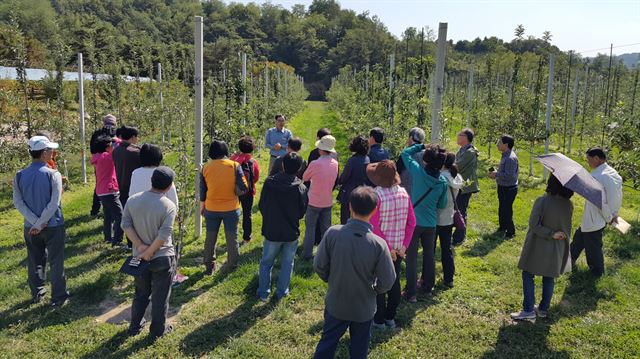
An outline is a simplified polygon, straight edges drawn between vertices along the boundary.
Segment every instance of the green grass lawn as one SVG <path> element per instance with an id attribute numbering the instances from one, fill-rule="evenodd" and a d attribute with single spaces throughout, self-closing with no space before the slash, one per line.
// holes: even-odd
<path id="1" fill-rule="evenodd" d="M 256 298 L 258 263 L 261 255 L 260 216 L 254 207 L 254 241 L 241 248 L 241 263 L 234 273 L 220 272 L 210 277 L 203 276 L 202 258 L 203 238 L 189 238 L 183 250 L 182 271 L 191 278 L 172 292 L 171 303 L 175 331 L 152 344 L 145 334 L 130 338 L 126 334 L 127 326 L 116 319 L 131 301 L 133 293 L 132 280 L 117 272 L 127 253 L 112 249 L 101 243 L 101 220 L 88 217 L 93 186 L 77 185 L 63 195 L 63 208 L 67 223 L 66 270 L 69 289 L 73 295 L 71 303 L 57 312 L 50 311 L 46 303 L 29 307 L 30 294 L 26 281 L 26 252 L 22 237 L 22 218 L 11 204 L 10 189 L 5 185 L 0 194 L 0 357 L 14 358 L 47 357 L 101 358 L 108 357 L 130 357 L 299 358 L 310 357 L 320 336 L 326 286 L 313 272 L 311 264 L 296 262 L 290 296 L 283 301 L 263 303 Z M 545 190 L 539 179 L 525 179 L 528 153 L 519 153 L 523 173 L 521 190 L 515 203 L 515 217 L 518 233 L 514 240 L 506 241 L 490 236 L 497 227 L 497 201 L 494 183 L 486 178 L 484 170 L 499 161 L 494 150 L 492 159 L 482 158 L 481 192 L 472 198 L 469 216 L 469 240 L 456 251 L 456 287 L 446 291 L 441 284 L 441 268 L 438 263 L 438 287 L 433 298 L 423 298 L 416 304 L 401 303 L 397 319 L 399 330 L 374 334 L 370 354 L 371 358 L 458 357 L 581 357 L 640 357 L 640 242 L 637 217 L 640 193 L 625 188 L 622 216 L 633 221 L 635 229 L 624 237 L 608 229 L 605 236 L 607 274 L 599 280 L 592 280 L 583 257 L 579 262 L 579 270 L 558 279 L 549 318 L 532 323 L 513 324 L 508 317 L 509 312 L 519 310 L 521 305 L 521 279 L 517 264 L 532 203 Z M 339 142 L 342 162 L 347 160 L 346 143 L 351 135 L 342 130 L 337 114 L 329 113 L 324 103 L 309 102 L 304 110 L 288 124 L 295 135 L 303 139 L 305 156 L 312 149 L 316 130 L 323 125 L 332 128 Z M 574 224 L 578 225 L 584 200 L 575 196 Z M 338 357 L 348 357 L 347 337 L 339 345 Z M 262 170 L 267 168 L 267 155 L 259 156 Z M 334 223 L 338 222 L 338 206 L 334 210 Z M 536 165 L 536 175 L 542 172 Z M 221 259 L 225 258 L 223 245 Z"/>

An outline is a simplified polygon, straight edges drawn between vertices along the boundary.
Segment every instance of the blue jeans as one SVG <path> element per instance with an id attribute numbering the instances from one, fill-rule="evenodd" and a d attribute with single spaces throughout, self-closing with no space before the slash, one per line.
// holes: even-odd
<path id="1" fill-rule="evenodd" d="M 206 232 L 204 256 L 204 265 L 208 269 L 214 266 L 216 261 L 216 246 L 218 234 L 221 223 L 224 223 L 224 229 L 227 248 L 227 264 L 234 268 L 237 264 L 239 255 L 238 243 L 237 241 L 238 233 L 238 226 L 240 214 L 240 209 L 224 212 L 204 211 L 204 215 L 206 224 Z"/>
<path id="2" fill-rule="evenodd" d="M 295 253 L 298 245 L 298 240 L 291 242 L 278 242 L 270 241 L 265 239 L 263 245 L 263 254 L 260 262 L 259 273 L 259 285 L 257 293 L 260 298 L 267 298 L 271 290 L 271 273 L 277 255 L 280 254 L 280 271 L 278 275 L 277 289 L 276 294 L 278 298 L 282 298 L 288 294 L 290 281 L 293 271 Z"/>
<path id="3" fill-rule="evenodd" d="M 313 358 L 317 359 L 334 358 L 339 341 L 348 328 L 350 333 L 350 341 L 349 350 L 351 359 L 367 358 L 369 344 L 370 340 L 371 326 L 372 320 L 364 322 L 354 322 L 342 320 L 334 317 L 325 309 L 324 314 L 324 321 L 322 335 L 315 352 Z"/>
<path id="4" fill-rule="evenodd" d="M 523 293 L 524 297 L 523 302 L 523 310 L 527 312 L 531 312 L 534 310 L 535 296 L 535 290 L 534 275 L 526 271 L 522 271 L 523 289 Z M 551 300 L 553 295 L 554 287 L 555 283 L 554 278 L 548 277 L 543 277 L 542 298 L 538 309 L 545 311 L 549 309 Z"/>

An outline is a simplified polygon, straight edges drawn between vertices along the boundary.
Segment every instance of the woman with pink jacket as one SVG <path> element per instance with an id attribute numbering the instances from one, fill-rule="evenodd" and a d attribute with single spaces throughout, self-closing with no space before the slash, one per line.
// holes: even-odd
<path id="1" fill-rule="evenodd" d="M 414 229 L 416 225 L 416 220 L 411 200 L 405 189 L 400 186 L 400 178 L 397 172 L 395 162 L 388 160 L 384 160 L 380 162 L 368 165 L 366 171 L 368 179 L 376 186 L 375 190 L 379 198 L 377 210 L 370 221 L 373 227 L 373 232 L 385 240 L 389 247 L 396 273 L 396 279 L 390 291 L 377 297 L 377 311 L 374 317 L 373 327 L 377 329 L 396 328 L 395 317 L 401 298 L 400 278 L 399 273 L 402 260 L 411 241 Z"/>
<path id="2" fill-rule="evenodd" d="M 96 193 L 104 209 L 104 219 L 103 230 L 105 242 L 110 243 L 115 247 L 121 244 L 123 237 L 123 230 L 121 229 L 122 207 L 120 200 L 119 186 L 117 181 L 115 168 L 112 156 L 112 138 L 108 136 L 102 135 L 95 140 L 94 146 L 96 151 L 91 158 L 91 164 L 95 167 L 96 177 Z"/>

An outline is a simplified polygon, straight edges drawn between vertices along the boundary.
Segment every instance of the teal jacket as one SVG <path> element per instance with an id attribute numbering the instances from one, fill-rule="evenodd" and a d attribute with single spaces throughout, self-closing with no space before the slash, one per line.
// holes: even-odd
<path id="1" fill-rule="evenodd" d="M 401 157 L 412 179 L 412 186 L 410 195 L 413 203 L 417 202 L 429 189 L 433 188 L 429 194 L 414 208 L 417 225 L 421 227 L 431 228 L 435 228 L 437 223 L 437 209 L 443 209 L 447 206 L 448 197 L 447 193 L 448 189 L 447 179 L 440 175 L 438 179 L 427 173 L 412 156 L 425 148 L 422 144 L 415 144 L 407 148 L 401 153 Z"/>

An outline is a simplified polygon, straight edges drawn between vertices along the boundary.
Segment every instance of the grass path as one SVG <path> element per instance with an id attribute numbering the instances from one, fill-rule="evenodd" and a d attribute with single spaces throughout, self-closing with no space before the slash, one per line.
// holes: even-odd
<path id="1" fill-rule="evenodd" d="M 92 188 L 79 186 L 64 194 L 63 207 L 67 222 L 66 267 L 69 287 L 74 295 L 72 303 L 56 313 L 49 311 L 46 305 L 28 306 L 29 292 L 26 283 L 26 253 L 21 236 L 21 217 L 10 205 L 10 192 L 4 188 L 0 193 L 0 346 L 0 357 L 63 357 L 86 358 L 124 357 L 301 358 L 310 357 L 320 335 L 325 285 L 314 275 L 310 264 L 296 263 L 290 296 L 279 302 L 261 303 L 256 296 L 258 262 L 261 254 L 260 215 L 254 214 L 254 241 L 241 249 L 241 264 L 236 272 L 203 277 L 201 261 L 203 239 L 190 239 L 185 245 L 182 264 L 190 279 L 172 293 L 171 303 L 176 330 L 152 345 L 145 336 L 126 337 L 126 324 L 97 323 L 95 318 L 110 309 L 130 303 L 133 292 L 130 278 L 116 273 L 126 253 L 110 249 L 101 243 L 101 221 L 88 216 Z M 472 198 L 470 210 L 470 240 L 456 251 L 456 287 L 445 291 L 440 282 L 441 267 L 435 296 L 413 305 L 402 303 L 398 315 L 399 331 L 374 334 L 370 355 L 373 358 L 454 357 L 632 357 L 640 354 L 640 307 L 640 242 L 637 231 L 624 237 L 607 230 L 605 239 L 607 275 L 598 281 L 592 281 L 581 258 L 579 271 L 563 277 L 557 283 L 549 319 L 514 326 L 508 319 L 508 313 L 519 308 L 521 300 L 520 274 L 516 266 L 532 201 L 544 191 L 536 181 L 525 181 L 515 203 L 518 238 L 506 242 L 490 236 L 497 223 L 495 185 L 481 173 L 481 192 Z M 346 161 L 347 134 L 336 115 L 328 111 L 324 103 L 309 102 L 303 111 L 287 125 L 304 141 L 304 156 L 312 149 L 317 129 L 323 126 L 331 127 L 338 139 L 342 162 Z M 634 219 L 640 199 L 637 193 L 625 190 L 625 218 Z M 576 197 L 574 223 L 578 223 L 583 202 Z M 347 357 L 347 346 L 344 340 L 339 347 L 338 358 Z M 260 158 L 261 169 L 267 166 L 264 154 Z M 521 162 L 526 164 L 526 154 L 521 154 Z M 334 223 L 338 212 L 335 206 Z"/>

